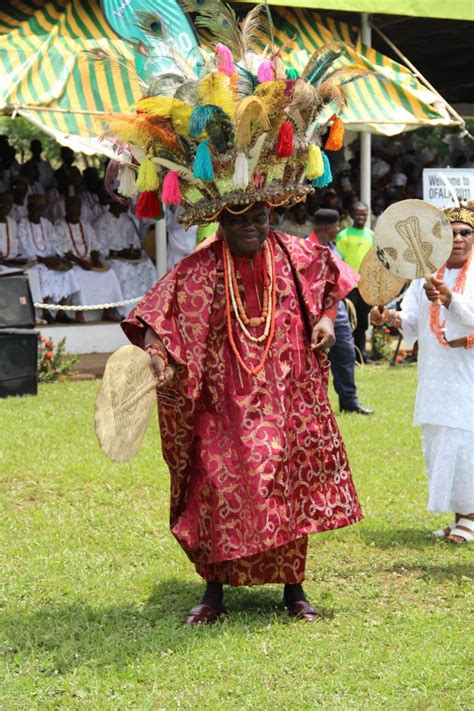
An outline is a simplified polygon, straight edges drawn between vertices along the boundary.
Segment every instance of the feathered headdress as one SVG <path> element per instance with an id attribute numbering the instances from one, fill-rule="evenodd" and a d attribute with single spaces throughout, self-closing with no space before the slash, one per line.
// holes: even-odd
<path id="1" fill-rule="evenodd" d="M 366 73 L 360 68 L 334 69 L 334 63 L 341 53 L 340 46 L 334 45 L 314 54 L 301 74 L 286 68 L 273 41 L 273 29 L 268 5 L 260 3 L 241 22 L 231 7 L 220 0 L 180 0 L 184 10 L 195 13 L 195 25 L 216 45 L 213 55 L 203 50 L 198 61 L 194 63 L 173 49 L 168 57 L 176 67 L 175 71 L 153 78 L 153 94 L 137 102 L 134 115 L 115 116 L 109 123 L 106 135 L 126 146 L 127 155 L 133 156 L 133 167 L 137 173 L 136 188 L 155 197 L 149 204 L 157 204 L 157 198 L 166 204 L 183 206 L 182 221 L 186 226 L 214 221 L 226 206 L 244 210 L 256 202 L 290 206 L 304 199 L 315 187 L 327 184 L 330 175 L 329 162 L 320 147 L 318 115 L 329 103 L 335 111 L 345 104 L 343 85 Z M 334 115 L 326 149 L 335 151 L 342 146 L 342 122 Z M 128 173 L 125 189 L 130 193 L 130 179 Z M 261 54 L 262 40 L 267 47 Z"/>

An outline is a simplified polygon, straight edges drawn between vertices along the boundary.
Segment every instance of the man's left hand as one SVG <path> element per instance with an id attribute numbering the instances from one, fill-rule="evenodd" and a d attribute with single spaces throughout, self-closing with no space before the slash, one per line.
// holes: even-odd
<path id="1" fill-rule="evenodd" d="M 427 298 L 432 302 L 440 302 L 448 309 L 452 298 L 452 294 L 449 288 L 442 280 L 431 277 L 430 281 L 428 281 L 423 285 Z"/>
<path id="2" fill-rule="evenodd" d="M 313 351 L 318 351 L 329 350 L 335 343 L 334 325 L 331 319 L 324 315 L 313 328 L 311 339 L 311 347 Z"/>

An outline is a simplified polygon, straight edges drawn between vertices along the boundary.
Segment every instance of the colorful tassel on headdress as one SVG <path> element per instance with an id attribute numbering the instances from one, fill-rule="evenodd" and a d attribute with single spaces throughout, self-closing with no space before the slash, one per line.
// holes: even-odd
<path id="1" fill-rule="evenodd" d="M 219 72 L 223 72 L 225 74 L 229 77 L 236 73 L 236 68 L 235 68 L 233 55 L 230 49 L 224 44 L 218 43 L 215 48 L 216 56 L 217 54 L 218 60 L 217 67 Z"/>
<path id="2" fill-rule="evenodd" d="M 333 123 L 332 123 L 327 141 L 325 145 L 325 149 L 328 150 L 336 151 L 340 150 L 343 146 L 344 128 L 342 120 L 338 117 L 333 117 Z"/>
<path id="3" fill-rule="evenodd" d="M 279 131 L 277 143 L 277 156 L 280 158 L 291 157 L 293 154 L 293 144 L 294 132 L 292 123 L 286 119 L 281 125 Z"/>
<path id="4" fill-rule="evenodd" d="M 180 205 L 182 198 L 179 183 L 179 175 L 177 171 L 170 170 L 167 173 L 163 181 L 162 192 L 161 196 L 162 202 L 166 205 Z"/>
<path id="5" fill-rule="evenodd" d="M 163 216 L 163 210 L 161 204 L 158 199 L 156 191 L 145 191 L 140 194 L 137 201 L 135 209 L 135 213 L 138 218 L 147 219 L 161 219 Z"/>
<path id="6" fill-rule="evenodd" d="M 135 182 L 136 177 L 135 172 L 129 165 L 123 165 L 121 169 L 120 175 L 120 179 L 118 188 L 118 192 L 125 197 L 134 197 L 137 193 L 137 188 Z"/>
<path id="7" fill-rule="evenodd" d="M 309 180 L 313 180 L 317 178 L 323 174 L 324 170 L 324 161 L 322 153 L 320 148 L 314 144 L 310 144 L 308 150 L 307 162 L 306 169 L 306 176 Z"/>
<path id="8" fill-rule="evenodd" d="M 233 177 L 233 186 L 237 189 L 244 189 L 248 187 L 249 181 L 249 166 L 247 157 L 244 152 L 239 152 L 236 158 Z"/>
<path id="9" fill-rule="evenodd" d="M 324 166 L 324 171 L 322 175 L 312 181 L 312 186 L 320 188 L 324 188 L 332 182 L 332 174 L 329 160 L 326 154 L 322 151 L 322 155 Z"/>
<path id="10" fill-rule="evenodd" d="M 140 190 L 145 192 L 157 190 L 159 182 L 154 163 L 147 155 L 140 164 L 136 181 L 136 187 Z"/>
<path id="11" fill-rule="evenodd" d="M 273 63 L 269 60 L 262 60 L 259 65 L 257 72 L 257 76 L 259 83 L 271 81 L 275 78 L 275 67 Z"/>
<path id="12" fill-rule="evenodd" d="M 287 78 L 287 79 L 292 80 L 298 79 L 300 76 L 299 72 L 296 69 L 292 68 L 288 68 L 285 70 L 285 74 Z"/>
<path id="13" fill-rule="evenodd" d="M 195 178 L 208 182 L 214 180 L 214 173 L 212 160 L 207 140 L 202 140 L 198 145 L 193 165 L 193 174 Z"/>

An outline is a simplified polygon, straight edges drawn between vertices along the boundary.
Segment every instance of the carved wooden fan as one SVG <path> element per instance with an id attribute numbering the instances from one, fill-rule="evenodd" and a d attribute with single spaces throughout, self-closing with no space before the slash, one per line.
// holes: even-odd
<path id="1" fill-rule="evenodd" d="M 377 222 L 375 229 L 375 237 L 377 256 L 385 267 L 400 277 L 411 280 L 422 278 L 429 279 L 439 268 L 445 264 L 452 250 L 452 228 L 446 216 L 436 207 L 422 200 L 410 199 L 395 203 L 387 208 Z"/>
<path id="2" fill-rule="evenodd" d="M 151 358 L 144 350 L 132 345 L 127 345 L 120 348 L 108 359 L 101 386 L 97 395 L 95 411 L 95 422 L 96 434 L 100 445 L 106 456 L 115 461 L 126 462 L 133 458 L 138 452 L 151 418 L 156 401 L 156 382 L 151 367 Z"/>

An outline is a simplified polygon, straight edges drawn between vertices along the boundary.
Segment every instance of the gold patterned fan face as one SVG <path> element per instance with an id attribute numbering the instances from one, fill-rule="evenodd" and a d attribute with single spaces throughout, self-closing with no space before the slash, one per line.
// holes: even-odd
<path id="1" fill-rule="evenodd" d="M 399 295 L 406 282 L 406 280 L 389 271 L 381 262 L 378 257 L 376 248 L 372 248 L 365 256 L 360 268 L 360 273 L 361 277 L 358 286 L 361 295 L 365 302 L 373 306 L 378 305 L 383 306 L 387 304 Z"/>
<path id="2" fill-rule="evenodd" d="M 403 279 L 429 278 L 438 269 L 445 264 L 452 250 L 452 231 L 450 223 L 444 214 L 434 206 L 421 200 L 412 199 L 399 202 L 392 205 L 380 216 L 375 229 L 376 253 L 384 267 Z"/>
<path id="3" fill-rule="evenodd" d="M 145 352 L 132 344 L 119 348 L 107 361 L 103 379 L 96 399 L 95 418 L 96 433 L 100 446 L 107 457 L 118 462 L 126 462 L 133 458 L 138 452 L 152 415 L 156 401 L 156 382 L 151 369 L 151 357 Z"/>

